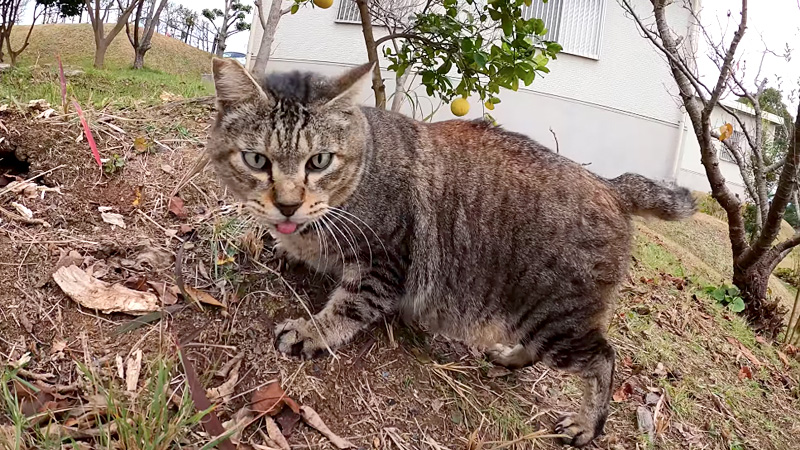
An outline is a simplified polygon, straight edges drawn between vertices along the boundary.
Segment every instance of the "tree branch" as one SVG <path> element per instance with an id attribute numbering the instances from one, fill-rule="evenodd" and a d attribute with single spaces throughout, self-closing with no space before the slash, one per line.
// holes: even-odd
<path id="1" fill-rule="evenodd" d="M 722 65 L 717 83 L 703 111 L 703 117 L 708 118 L 723 92 L 729 75 L 731 71 L 734 56 L 747 27 L 747 0 L 742 0 L 742 9 L 741 14 L 742 18 L 725 55 Z"/>
<path id="2" fill-rule="evenodd" d="M 797 180 L 797 169 L 800 164 L 800 133 L 798 129 L 800 125 L 800 105 L 798 105 L 793 140 L 786 157 L 779 180 L 777 189 L 772 201 L 764 227 L 754 245 L 744 253 L 738 262 L 745 266 L 753 262 L 767 252 L 778 235 L 783 217 Z M 790 238 L 782 249 L 790 248 L 797 244 Z"/>

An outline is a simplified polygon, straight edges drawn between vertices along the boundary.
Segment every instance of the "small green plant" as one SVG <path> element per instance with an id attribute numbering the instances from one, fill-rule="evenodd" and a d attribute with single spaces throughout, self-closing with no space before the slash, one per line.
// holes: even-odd
<path id="1" fill-rule="evenodd" d="M 737 313 L 742 312 L 745 308 L 744 300 L 742 299 L 740 290 L 735 286 L 724 284 L 720 286 L 705 286 L 704 291 L 717 302 L 731 311 Z"/>
<path id="2" fill-rule="evenodd" d="M 122 169 L 125 165 L 126 162 L 124 157 L 117 154 L 113 154 L 103 165 L 104 172 L 109 175 L 111 175 Z"/>

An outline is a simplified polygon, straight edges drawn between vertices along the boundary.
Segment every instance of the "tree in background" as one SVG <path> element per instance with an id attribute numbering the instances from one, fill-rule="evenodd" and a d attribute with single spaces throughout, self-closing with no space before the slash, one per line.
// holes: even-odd
<path id="1" fill-rule="evenodd" d="M 742 0 L 740 9 L 732 11 L 729 17 L 740 16 L 733 35 L 716 40 L 702 25 L 691 1 L 653 0 L 646 11 L 637 11 L 628 0 L 620 0 L 628 15 L 633 18 L 640 32 L 665 56 L 700 148 L 701 158 L 714 197 L 726 212 L 733 259 L 733 282 L 742 293 L 745 300 L 744 313 L 754 327 L 775 336 L 783 325 L 783 313 L 776 302 L 767 299 L 767 288 L 770 275 L 778 264 L 800 241 L 800 231 L 787 240 L 776 243 L 783 217 L 797 185 L 797 175 L 800 162 L 800 134 L 793 132 L 784 156 L 771 160 L 766 152 L 762 117 L 770 96 L 765 98 L 767 79 L 761 75 L 764 57 L 775 53 L 765 50 L 753 79 L 754 90 L 744 80 L 744 74 L 735 69 L 741 56 L 736 53 L 745 33 L 748 17 L 747 0 Z M 698 30 L 705 39 L 710 50 L 709 54 L 718 69 L 711 85 L 697 74 L 693 37 L 681 35 L 669 25 L 668 7 L 689 11 Z M 752 237 L 748 239 L 741 200 L 727 187 L 717 156 L 717 141 L 728 150 L 738 164 L 748 194 L 755 207 L 755 227 Z M 735 112 L 719 101 L 727 91 L 745 98 L 753 108 L 755 117 L 754 126 L 747 126 Z M 744 138 L 736 141 L 729 139 L 733 127 L 729 123 L 719 129 L 711 127 L 711 114 L 717 106 L 725 110 L 737 121 Z M 774 194 L 770 199 L 767 182 L 769 173 L 777 173 Z M 648 17 L 648 24 L 642 17 Z"/>
<path id="2" fill-rule="evenodd" d="M 524 8 L 531 5 L 532 0 L 483 1 L 473 0 L 405 0 L 399 1 L 377 0 L 355 0 L 358 7 L 369 61 L 375 63 L 372 86 L 377 107 L 385 109 L 387 98 L 379 61 L 379 51 L 392 63 L 387 69 L 395 72 L 400 89 L 395 95 L 405 96 L 403 87 L 408 73 L 418 74 L 429 96 L 435 96 L 446 102 L 458 97 L 465 99 L 471 95 L 477 95 L 491 111 L 498 102 L 501 88 L 517 90 L 522 82 L 527 87 L 539 73 L 548 73 L 547 64 L 561 49 L 560 44 L 543 40 L 546 31 L 544 22 L 537 18 L 525 19 Z M 389 28 L 389 35 L 375 39 L 373 32 L 373 21 Z M 461 80 L 456 85 L 450 75 L 455 71 Z M 399 108 L 401 101 L 394 101 L 392 108 Z"/>
<path id="3" fill-rule="evenodd" d="M 120 8 L 120 14 L 111 30 L 106 35 L 104 29 L 104 23 L 110 9 L 107 4 L 104 12 L 101 0 L 94 0 L 94 6 L 91 0 L 84 0 L 93 31 L 95 42 L 95 47 L 94 68 L 103 68 L 106 52 L 109 45 L 126 25 L 131 15 L 139 6 L 145 0 L 128 0 L 126 5 L 122 0 L 118 0 Z"/>
<path id="4" fill-rule="evenodd" d="M 143 1 L 139 1 L 136 10 L 133 27 L 133 33 L 131 33 L 131 28 L 129 23 L 125 22 L 126 33 L 130 42 L 134 49 L 135 55 L 133 65 L 133 69 L 142 69 L 144 65 L 144 60 L 145 54 L 151 47 L 151 40 L 162 11 L 167 4 L 167 0 L 160 0 L 160 2 L 153 1 L 149 2 Z M 149 3 L 147 13 L 143 19 L 142 15 L 145 3 Z"/>
<path id="5" fill-rule="evenodd" d="M 243 4 L 238 0 L 224 0 L 224 9 L 204 9 L 201 14 L 206 18 L 215 31 L 215 35 L 212 48 L 212 52 L 221 57 L 226 47 L 226 42 L 229 37 L 236 33 L 250 29 L 250 25 L 246 20 L 246 15 L 252 11 L 252 6 Z M 221 18 L 222 20 L 221 25 L 217 26 L 216 21 Z"/>
<path id="6" fill-rule="evenodd" d="M 196 25 L 198 18 L 198 13 L 188 8 L 180 6 L 177 13 L 181 27 L 181 40 L 186 43 L 188 43 L 190 37 Z"/>
<path id="7" fill-rule="evenodd" d="M 270 0 L 268 11 L 266 8 L 263 0 L 256 0 L 255 5 L 262 29 L 262 36 L 256 56 L 256 59 L 251 69 L 252 74 L 258 78 L 265 75 L 267 64 L 269 60 L 276 30 L 281 17 L 286 14 L 293 11 L 297 11 L 297 4 L 287 8 L 283 8 L 283 0 Z"/>

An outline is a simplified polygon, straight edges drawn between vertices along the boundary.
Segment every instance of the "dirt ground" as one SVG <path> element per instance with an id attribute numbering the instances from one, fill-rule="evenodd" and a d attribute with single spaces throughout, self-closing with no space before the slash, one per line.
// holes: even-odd
<path id="1" fill-rule="evenodd" d="M 161 357 L 176 359 L 175 342 L 179 339 L 205 388 L 217 387 L 227 380 L 214 374 L 239 354 L 244 358 L 232 393 L 218 402 L 216 414 L 225 422 L 247 405 L 253 391 L 276 379 L 296 401 L 314 408 L 333 431 L 364 449 L 557 448 L 547 435 L 560 411 L 575 411 L 581 394 L 576 379 L 536 366 L 511 373 L 492 366 L 479 354 L 459 344 L 389 321 L 336 352 L 336 357 L 304 362 L 278 355 L 272 345 L 273 324 L 285 318 L 303 316 L 321 307 L 332 282 L 301 267 L 289 267 L 272 253 L 270 237 L 242 215 L 208 168 L 186 181 L 202 151 L 213 108 L 204 102 L 176 102 L 137 111 L 91 112 L 90 122 L 102 156 L 125 162 L 110 174 L 97 166 L 74 114 L 39 118 L 29 112 L 0 112 L 0 156 L 0 207 L 9 212 L 0 216 L 0 353 L 5 365 L 31 355 L 22 377 L 52 386 L 83 385 L 81 365 L 93 367 L 106 384 L 120 383 L 115 362 L 143 349 L 145 364 L 137 389 L 145 390 L 147 365 Z M 596 441 L 596 448 L 618 449 L 651 448 L 787 448 L 800 432 L 797 361 L 783 361 L 771 344 L 758 342 L 740 329 L 738 320 L 694 295 L 686 278 L 647 263 L 648 244 L 637 241 L 639 248 L 610 333 L 619 352 L 615 397 L 605 435 Z M 123 313 L 105 314 L 78 306 L 52 279 L 57 267 L 73 263 L 106 283 L 119 283 L 156 292 L 171 312 L 163 319 L 120 334 L 118 328 L 133 318 Z M 280 422 L 292 448 L 335 448 L 314 430 L 288 419 Z M 186 285 L 209 294 L 226 306 L 197 305 L 181 296 L 162 294 L 176 283 L 176 256 L 184 246 L 178 266 Z M 185 448 L 200 448 L 208 438 L 198 425 L 176 441 Z M 7 183 L 36 176 L 40 189 L 34 192 L 3 192 Z M 262 424 L 249 426 L 239 440 L 256 448 L 264 444 Z M 100 208 L 123 216 L 124 230 L 102 220 Z M 70 448 L 107 448 L 88 436 Z M 20 219 L 13 202 L 30 209 L 33 219 Z M 180 367 L 174 368 L 171 385 L 179 388 L 184 379 Z M 759 365 L 748 359 L 736 342 L 752 348 Z M 742 381 L 740 370 L 747 364 L 756 372 Z M 654 424 L 650 430 L 636 417 L 649 414 Z M 761 410 L 758 417 L 746 415 L 753 408 Z"/>

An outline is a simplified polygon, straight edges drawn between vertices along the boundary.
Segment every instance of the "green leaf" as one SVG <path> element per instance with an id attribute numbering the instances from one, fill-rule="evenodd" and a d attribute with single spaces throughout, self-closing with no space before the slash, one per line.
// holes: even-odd
<path id="1" fill-rule="evenodd" d="M 513 22 L 509 19 L 505 17 L 503 17 L 501 22 L 501 26 L 505 35 L 505 36 L 510 37 L 513 33 Z"/>
<path id="2" fill-rule="evenodd" d="M 477 66 L 481 68 L 485 68 L 488 61 L 487 57 L 486 56 L 483 52 L 476 52 L 474 55 L 474 60 Z"/>
<path id="3" fill-rule="evenodd" d="M 296 14 L 299 10 L 299 4 L 295 4 L 293 5 L 292 5 L 290 10 L 291 14 Z"/>
<path id="4" fill-rule="evenodd" d="M 469 38 L 465 37 L 460 41 L 462 51 L 465 52 L 469 52 L 473 50 L 473 41 Z"/>
<path id="5" fill-rule="evenodd" d="M 745 307 L 745 303 L 741 297 L 736 297 L 729 303 L 728 307 L 732 312 L 737 313 L 744 311 Z"/>
<path id="6" fill-rule="evenodd" d="M 725 300 L 726 294 L 726 290 L 722 287 L 717 287 L 711 294 L 712 298 L 718 302 L 722 302 Z"/>

